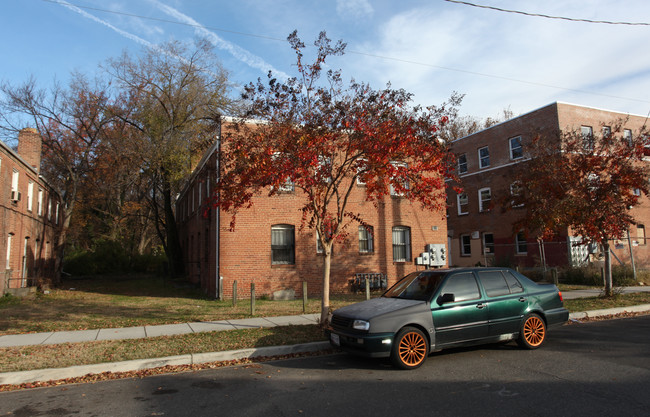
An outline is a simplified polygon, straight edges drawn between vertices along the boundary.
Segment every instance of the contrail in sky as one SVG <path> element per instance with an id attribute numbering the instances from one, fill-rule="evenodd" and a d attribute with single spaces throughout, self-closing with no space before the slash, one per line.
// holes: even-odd
<path id="1" fill-rule="evenodd" d="M 111 29 L 119 34 L 124 37 L 132 40 L 143 45 L 156 50 L 160 50 L 155 45 L 148 41 L 130 33 L 120 29 L 101 19 L 63 0 L 58 1 L 58 3 L 67 8 L 85 17 L 101 24 Z"/>
<path id="2" fill-rule="evenodd" d="M 225 50 L 238 60 L 253 68 L 260 70 L 265 76 L 270 70 L 278 79 L 286 80 L 290 77 L 285 73 L 276 69 L 261 58 L 232 43 L 221 38 L 213 32 L 207 29 L 192 18 L 175 9 L 156 0 L 149 0 L 154 4 L 162 11 L 168 15 L 184 23 L 194 26 L 196 33 L 207 38 L 212 44 L 221 49 Z"/>

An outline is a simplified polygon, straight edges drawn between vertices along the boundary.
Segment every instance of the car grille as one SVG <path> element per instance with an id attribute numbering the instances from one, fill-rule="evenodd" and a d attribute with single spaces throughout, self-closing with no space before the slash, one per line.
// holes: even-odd
<path id="1" fill-rule="evenodd" d="M 333 327 L 342 328 L 347 328 L 351 327 L 352 320 L 351 318 L 343 317 L 338 315 L 334 315 L 333 314 L 331 323 Z"/>

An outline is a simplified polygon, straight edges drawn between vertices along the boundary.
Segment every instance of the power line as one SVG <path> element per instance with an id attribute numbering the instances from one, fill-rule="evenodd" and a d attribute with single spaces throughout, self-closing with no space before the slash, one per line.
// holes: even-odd
<path id="1" fill-rule="evenodd" d="M 646 103 L 650 103 L 650 100 L 639 99 L 592 92 L 584 90 L 575 89 L 536 82 L 489 74 L 449 67 L 441 66 L 415 61 L 348 50 L 347 53 L 362 56 L 387 60 L 432 68 L 436 68 L 454 72 L 462 73 L 496 79 L 554 89 L 604 97 Z M 201 28 L 244 36 L 262 39 L 285 42 L 285 39 L 236 31 L 190 23 L 174 21 L 166 19 L 151 17 L 99 8 L 67 3 L 79 8 L 84 9 L 154 21 L 198 28 Z M 489 6 L 482 6 L 454 0 L 444 0 L 450 2 L 464 4 L 478 7 L 494 9 Z M 56 0 L 40 0 L 42 1 L 62 5 L 67 4 Z M 524 14 L 523 12 L 514 12 Z"/>
<path id="2" fill-rule="evenodd" d="M 617 25 L 642 26 L 650 26 L 650 23 L 640 22 L 624 22 L 618 21 L 596 20 L 573 18 L 559 16 L 555 16 L 543 14 L 532 13 L 489 6 L 471 3 L 463 1 L 453 0 L 443 0 L 445 1 L 473 7 L 493 10 L 501 12 L 519 14 L 532 17 L 538 17 L 576 22 Z"/>

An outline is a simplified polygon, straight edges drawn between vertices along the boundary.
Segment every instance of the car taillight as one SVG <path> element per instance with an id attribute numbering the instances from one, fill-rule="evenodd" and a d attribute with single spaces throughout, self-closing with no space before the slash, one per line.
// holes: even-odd
<path id="1" fill-rule="evenodd" d="M 558 291 L 558 296 L 559 294 L 560 301 L 563 301 L 563 297 L 561 291 Z"/>

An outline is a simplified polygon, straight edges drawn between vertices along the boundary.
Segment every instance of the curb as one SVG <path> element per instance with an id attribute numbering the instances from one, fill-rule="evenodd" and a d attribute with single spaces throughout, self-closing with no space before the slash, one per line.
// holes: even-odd
<path id="1" fill-rule="evenodd" d="M 631 306 L 625 307 L 621 307 L 606 309 L 595 310 L 584 312 L 569 313 L 569 319 L 576 319 L 593 318 L 603 316 L 614 315 L 624 313 L 636 313 L 650 311 L 650 304 L 644 304 L 642 305 Z"/>
<path id="2" fill-rule="evenodd" d="M 327 341 L 293 345 L 252 348 L 229 351 L 189 354 L 159 358 L 142 359 L 118 362 L 75 366 L 64 368 L 45 369 L 0 373 L 0 385 L 16 385 L 25 383 L 38 382 L 80 377 L 90 374 L 98 374 L 106 372 L 125 372 L 149 369 L 167 366 L 190 365 L 259 357 L 288 355 L 298 353 L 315 352 L 330 349 L 332 345 Z M 570 313 L 569 319 L 574 320 L 626 313 L 634 313 L 650 311 L 650 304 Z"/>
<path id="3" fill-rule="evenodd" d="M 75 366 L 64 368 L 45 369 L 0 373 L 0 385 L 16 385 L 24 383 L 39 382 L 79 377 L 91 374 L 97 374 L 107 372 L 127 372 L 168 366 L 191 365 L 212 362 L 226 361 L 259 357 L 287 355 L 299 353 L 315 352 L 328 349 L 332 346 L 326 341 L 293 345 L 252 348 L 230 351 L 192 354 L 174 356 L 159 358 L 132 360 L 128 361 Z"/>

